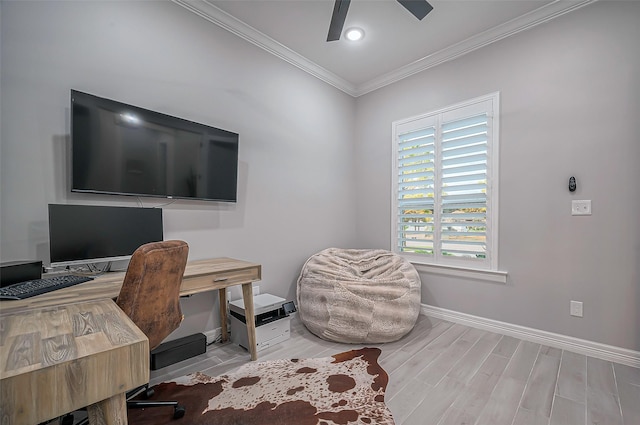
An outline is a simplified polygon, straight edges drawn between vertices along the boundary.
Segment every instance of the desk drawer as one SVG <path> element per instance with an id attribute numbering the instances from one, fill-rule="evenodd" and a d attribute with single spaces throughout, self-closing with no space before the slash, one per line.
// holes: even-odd
<path id="1" fill-rule="evenodd" d="M 209 276 L 210 282 L 214 284 L 230 285 L 260 280 L 260 274 L 258 268 L 249 268 L 251 269 L 235 270 L 237 271 L 220 272 L 213 274 Z"/>
<path id="2" fill-rule="evenodd" d="M 214 290 L 231 286 L 257 281 L 261 280 L 261 267 L 257 266 L 244 269 L 225 271 L 219 271 L 197 276 L 184 276 L 182 286 L 180 291 L 181 295 L 186 295 L 203 291 Z"/>

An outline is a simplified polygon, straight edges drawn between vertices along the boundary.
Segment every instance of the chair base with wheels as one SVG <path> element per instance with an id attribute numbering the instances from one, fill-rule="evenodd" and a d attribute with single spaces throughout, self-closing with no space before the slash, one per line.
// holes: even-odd
<path id="1" fill-rule="evenodd" d="M 173 419 L 180 419 L 186 414 L 186 408 L 178 403 L 177 401 L 156 401 L 144 400 L 147 398 L 151 398 L 155 391 L 146 384 L 130 392 L 133 397 L 142 396 L 143 399 L 130 399 L 129 393 L 127 397 L 127 408 L 143 408 L 158 407 L 173 406 Z"/>
<path id="2" fill-rule="evenodd" d="M 147 384 L 127 392 L 126 396 L 128 409 L 133 408 L 170 407 L 168 406 L 173 406 L 173 419 L 179 419 L 183 417 L 187 409 L 176 401 L 150 401 L 144 399 L 151 398 L 154 394 L 154 390 Z M 81 418 L 78 422 L 74 422 L 74 414 L 69 414 L 62 418 L 61 417 L 60 425 L 89 425 L 89 419 L 86 417 Z"/>

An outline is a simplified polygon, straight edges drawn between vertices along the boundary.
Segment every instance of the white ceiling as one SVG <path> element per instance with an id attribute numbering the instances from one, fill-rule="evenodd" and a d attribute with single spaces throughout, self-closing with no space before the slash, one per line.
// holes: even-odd
<path id="1" fill-rule="evenodd" d="M 534 26 L 581 7 L 597 0 L 428 0 L 434 8 L 422 21 L 418 20 L 395 0 L 352 0 L 347 16 L 344 29 L 357 25 L 365 30 L 365 38 L 356 44 L 343 38 L 332 42 L 326 41 L 334 0 L 173 0 L 174 2 L 327 82 L 353 96 L 361 95 Z"/>

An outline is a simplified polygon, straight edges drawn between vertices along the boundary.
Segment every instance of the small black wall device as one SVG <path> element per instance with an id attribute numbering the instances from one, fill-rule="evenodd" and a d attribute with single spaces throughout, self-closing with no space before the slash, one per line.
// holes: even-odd
<path id="1" fill-rule="evenodd" d="M 0 287 L 4 287 L 12 284 L 35 279 L 40 279 L 42 275 L 42 261 L 18 261 L 2 262 L 0 266 Z"/>

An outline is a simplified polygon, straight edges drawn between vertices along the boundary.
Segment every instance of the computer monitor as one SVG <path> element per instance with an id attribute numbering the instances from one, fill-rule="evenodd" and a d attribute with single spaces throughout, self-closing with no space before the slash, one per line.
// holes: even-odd
<path id="1" fill-rule="evenodd" d="M 50 258 L 52 267 L 95 263 L 129 259 L 135 250 L 143 244 L 163 240 L 162 208 L 146 208 L 126 207 L 49 204 L 49 218 Z"/>

